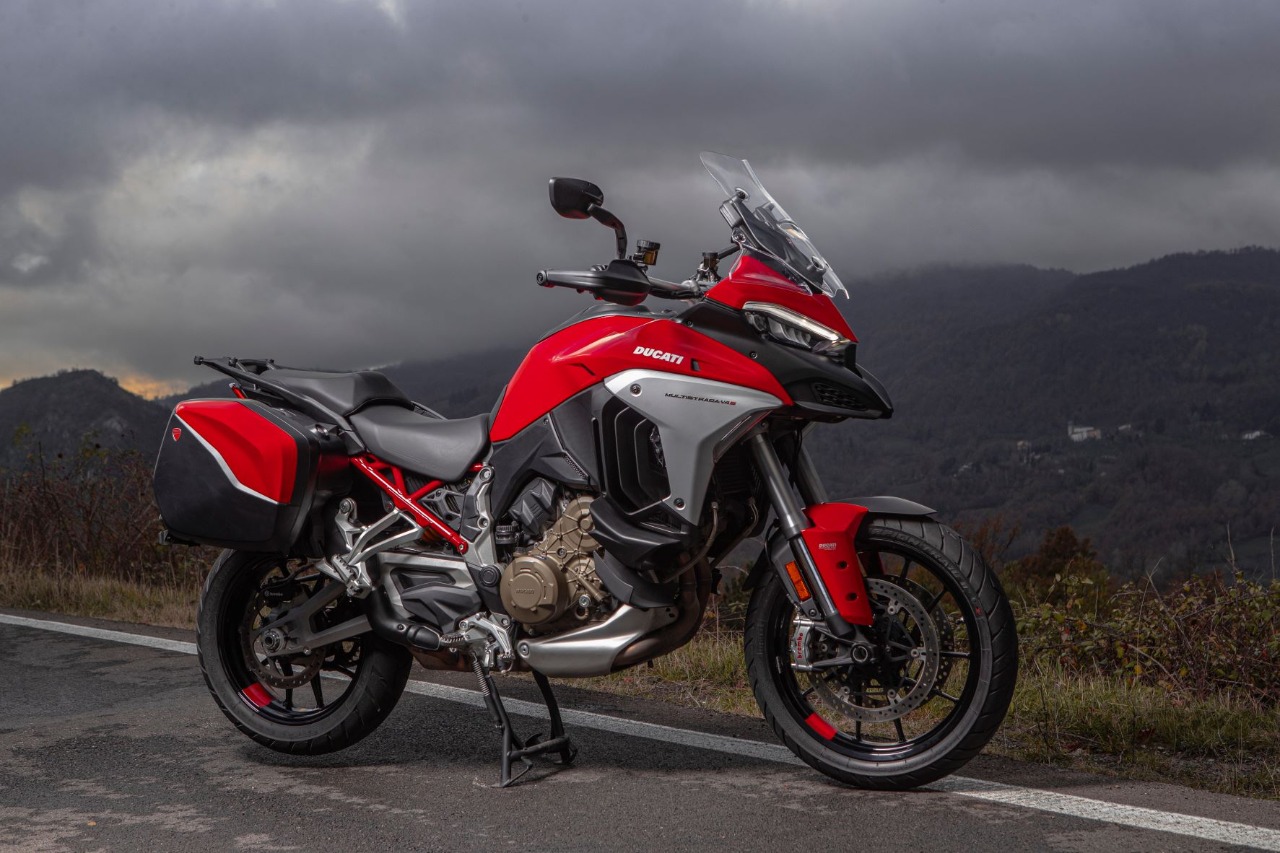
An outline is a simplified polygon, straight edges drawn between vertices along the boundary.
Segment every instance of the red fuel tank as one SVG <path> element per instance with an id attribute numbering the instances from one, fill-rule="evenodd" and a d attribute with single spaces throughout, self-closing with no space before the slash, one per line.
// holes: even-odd
<path id="1" fill-rule="evenodd" d="M 494 442 L 507 440 L 569 398 L 621 371 L 636 369 L 656 370 L 754 388 L 778 397 L 786 405 L 792 400 L 768 369 L 744 355 L 671 319 L 644 315 L 614 315 L 587 319 L 549 335 L 530 350 L 508 385 L 489 435 Z"/>

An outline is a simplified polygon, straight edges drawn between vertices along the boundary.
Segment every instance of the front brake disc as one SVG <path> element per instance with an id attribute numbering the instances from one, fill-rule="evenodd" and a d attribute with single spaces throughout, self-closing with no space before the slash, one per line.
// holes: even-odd
<path id="1" fill-rule="evenodd" d="M 850 665 L 809 673 L 810 683 L 823 700 L 858 722 L 887 722 L 900 718 L 924 704 L 929 698 L 940 674 L 941 640 L 937 625 L 920 599 L 902 587 L 884 579 L 868 578 L 866 584 L 873 606 L 883 621 L 880 653 L 898 661 L 894 667 L 896 678 L 888 679 L 876 671 L 878 666 Z M 792 644 L 792 653 L 799 663 L 815 657 L 810 649 L 804 657 L 796 655 L 797 643 L 814 643 L 816 633 L 797 629 Z"/>

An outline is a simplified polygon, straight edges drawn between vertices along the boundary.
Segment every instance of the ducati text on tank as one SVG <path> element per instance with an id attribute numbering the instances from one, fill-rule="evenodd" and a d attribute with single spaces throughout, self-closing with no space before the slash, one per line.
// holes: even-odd
<path id="1" fill-rule="evenodd" d="M 499 784 L 510 785 L 540 754 L 568 765 L 578 752 L 565 730 L 547 677 L 591 677 L 638 666 L 692 641 L 726 560 L 759 542 L 748 574 L 744 653 L 759 707 L 789 748 L 815 769 L 851 785 L 895 790 L 926 784 L 956 770 L 984 748 L 1007 712 L 1016 676 L 1016 640 L 1010 608 L 997 579 L 977 553 L 925 506 L 884 495 L 831 502 L 805 444 L 812 424 L 885 419 L 894 413 L 886 390 L 857 359 L 857 339 L 833 299 L 848 294 L 833 269 L 743 160 L 705 153 L 702 161 L 721 189 L 732 245 L 706 253 L 687 279 L 674 283 L 650 275 L 660 244 L 641 240 L 631 255 L 623 223 L 605 207 L 601 188 L 581 179 L 551 179 L 550 203 L 565 218 L 595 220 L 614 231 L 617 256 L 588 270 L 543 270 L 536 283 L 589 294 L 599 301 L 535 343 L 513 376 L 493 413 L 446 420 L 375 371 L 335 372 L 293 369 L 265 359 L 196 358 L 230 378 L 234 399 L 183 400 L 174 410 L 155 465 L 155 492 L 170 542 L 223 547 L 203 590 L 198 617 L 198 655 L 212 698 L 241 732 L 273 750 L 311 755 L 344 748 L 375 730 L 399 698 L 412 665 L 473 672 L 501 737 Z M 525 740 L 509 720 L 494 675 L 530 671 L 549 708 L 550 732 Z"/>
<path id="2" fill-rule="evenodd" d="M 681 364 L 685 357 L 680 355 L 642 346 L 636 346 L 633 352 L 634 355 L 640 355 L 660 361 L 667 362 L 674 364 Z"/>

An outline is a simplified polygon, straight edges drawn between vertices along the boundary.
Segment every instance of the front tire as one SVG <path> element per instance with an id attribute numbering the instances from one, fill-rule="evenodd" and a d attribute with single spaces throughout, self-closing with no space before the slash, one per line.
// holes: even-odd
<path id="1" fill-rule="evenodd" d="M 373 731 L 391 711 L 404 689 L 413 662 L 409 651 L 368 633 L 303 654 L 271 658 L 254 638 L 259 627 L 319 591 L 328 579 L 305 564 L 271 555 L 226 551 L 219 557 L 205 584 L 197 618 L 197 645 L 201 671 L 217 705 L 236 727 L 255 741 L 277 751 L 296 754 L 321 754 L 349 747 Z M 355 603 L 344 597 L 312 617 L 315 630 L 358 615 Z"/>
<path id="2" fill-rule="evenodd" d="M 876 622 L 865 634 L 877 645 L 868 663 L 822 663 L 853 658 L 851 647 L 800 620 L 775 571 L 752 594 L 745 625 L 745 653 L 751 685 L 764 716 L 784 743 L 808 765 L 840 781 L 868 789 L 899 790 L 925 785 L 957 770 L 978 753 L 994 734 L 1011 703 L 1017 672 L 1017 644 L 1012 611 L 994 573 L 952 529 L 931 520 L 875 518 L 864 524 L 856 541 Z"/>

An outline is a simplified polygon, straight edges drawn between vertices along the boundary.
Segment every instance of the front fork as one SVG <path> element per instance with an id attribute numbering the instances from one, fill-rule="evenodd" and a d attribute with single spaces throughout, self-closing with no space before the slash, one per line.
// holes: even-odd
<path id="1" fill-rule="evenodd" d="M 840 613 L 820 573 L 803 535 L 804 531 L 813 526 L 796 494 L 772 444 L 763 431 L 758 431 L 748 439 L 757 467 L 764 481 L 777 516 L 782 534 L 789 544 L 796 568 L 805 587 L 811 594 L 806 598 L 797 592 L 797 584 L 786 567 L 775 565 L 775 569 L 783 573 L 783 580 L 800 612 L 809 619 L 822 620 L 830 632 L 839 637 L 854 637 L 859 632 Z M 796 480 L 806 500 L 811 504 L 825 503 L 826 493 L 810 457 L 802 446 L 796 472 Z"/>

